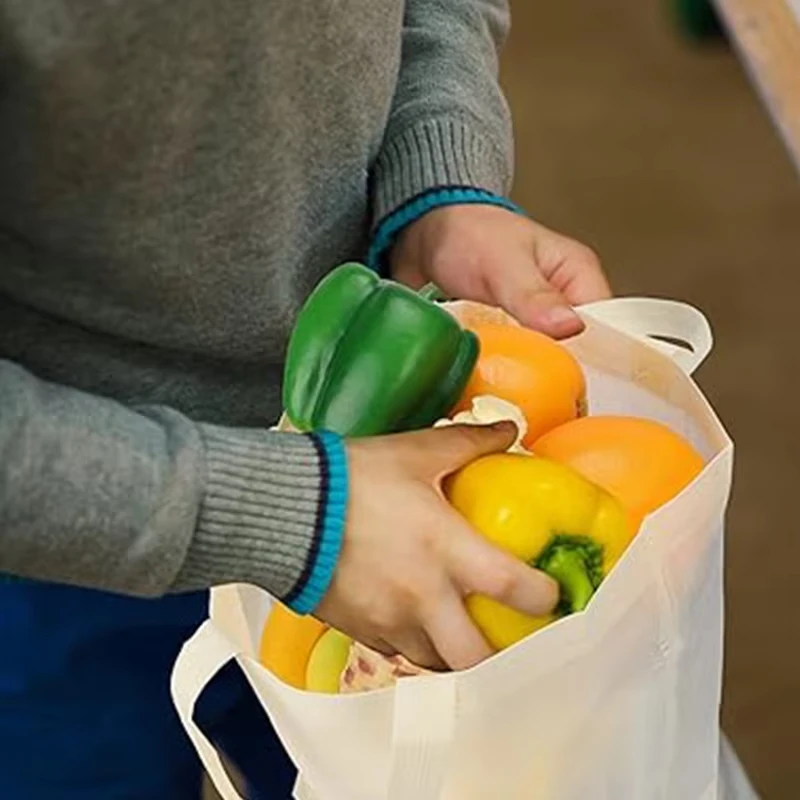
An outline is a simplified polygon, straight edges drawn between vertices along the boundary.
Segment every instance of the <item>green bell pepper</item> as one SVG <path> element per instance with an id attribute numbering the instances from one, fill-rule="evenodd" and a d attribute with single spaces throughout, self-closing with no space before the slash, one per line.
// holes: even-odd
<path id="1" fill-rule="evenodd" d="M 397 283 L 380 279 L 373 271 L 355 262 L 339 266 L 319 283 L 302 308 L 291 335 L 284 374 L 283 403 L 288 420 L 299 431 L 328 430 L 349 437 L 376 435 L 428 427 L 451 411 L 464 390 L 480 352 L 477 336 L 463 329 L 453 316 L 430 300 L 428 291 L 417 293 Z"/>

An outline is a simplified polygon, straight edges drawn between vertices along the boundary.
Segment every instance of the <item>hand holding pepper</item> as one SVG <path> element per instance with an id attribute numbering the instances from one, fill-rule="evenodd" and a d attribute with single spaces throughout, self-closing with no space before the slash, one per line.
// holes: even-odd
<path id="1" fill-rule="evenodd" d="M 471 528 L 445 501 L 439 488 L 441 479 L 483 455 L 506 450 L 516 438 L 513 422 L 485 427 L 458 425 L 440 429 L 353 440 L 348 445 L 351 493 L 344 544 L 333 582 L 315 615 L 370 647 L 389 653 L 400 652 L 419 666 L 459 669 L 470 668 L 494 652 L 472 622 L 463 604 L 466 593 L 483 594 L 528 614 L 541 615 L 551 612 L 559 599 L 557 582 L 495 547 Z"/>

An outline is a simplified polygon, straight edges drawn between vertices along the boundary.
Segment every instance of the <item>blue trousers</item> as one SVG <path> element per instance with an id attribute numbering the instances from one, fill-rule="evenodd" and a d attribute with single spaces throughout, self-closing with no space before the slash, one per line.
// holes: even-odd
<path id="1" fill-rule="evenodd" d="M 154 600 L 144 600 L 50 584 L 0 580 L 0 799 L 6 800 L 199 800 L 202 775 L 200 763 L 177 717 L 169 693 L 170 671 L 180 647 L 207 615 L 208 595 L 199 593 Z M 238 667 L 230 663 L 205 692 L 196 710 L 196 721 L 245 776 L 250 800 L 289 800 L 296 772 Z"/>

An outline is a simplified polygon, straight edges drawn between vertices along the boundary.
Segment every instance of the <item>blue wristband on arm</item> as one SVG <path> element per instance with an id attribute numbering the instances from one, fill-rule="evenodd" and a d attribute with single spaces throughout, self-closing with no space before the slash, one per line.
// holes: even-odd
<path id="1" fill-rule="evenodd" d="M 445 206 L 470 204 L 475 205 L 494 205 L 522 215 L 526 215 L 523 209 L 509 199 L 485 190 L 468 187 L 440 187 L 416 196 L 387 216 L 377 225 L 367 257 L 367 264 L 373 269 L 385 276 L 388 272 L 387 255 L 398 235 L 409 225 L 431 211 Z"/>
<path id="2" fill-rule="evenodd" d="M 321 475 L 320 505 L 318 509 L 316 535 L 309 554 L 305 571 L 294 590 L 284 599 L 284 603 L 298 614 L 311 614 L 320 603 L 330 586 L 338 561 L 344 537 L 348 492 L 348 473 L 347 456 L 343 439 L 337 435 L 327 432 L 312 435 L 320 453 Z"/>

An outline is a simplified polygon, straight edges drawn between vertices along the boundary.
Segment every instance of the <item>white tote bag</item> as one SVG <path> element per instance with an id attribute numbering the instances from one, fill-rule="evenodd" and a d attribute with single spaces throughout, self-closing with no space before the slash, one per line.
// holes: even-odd
<path id="1" fill-rule="evenodd" d="M 180 652 L 172 677 L 173 699 L 189 736 L 224 800 L 239 798 L 212 745 L 191 719 L 195 703 L 206 684 L 230 658 L 239 663 L 300 773 L 294 796 L 300 800 L 718 800 L 723 619 L 723 520 L 731 484 L 733 447 L 724 430 L 690 375 L 712 348 L 711 330 L 702 314 L 690 306 L 665 300 L 619 298 L 581 308 L 588 329 L 568 345 L 585 368 L 591 413 L 617 413 L 655 418 L 689 439 L 706 458 L 706 469 L 678 497 L 649 517 L 624 556 L 583 613 L 565 618 L 467 672 L 402 679 L 396 687 L 358 695 L 321 695 L 299 691 L 281 682 L 257 662 L 258 643 L 271 603 L 268 594 L 249 586 L 227 586 L 213 591 L 210 616 Z"/>

